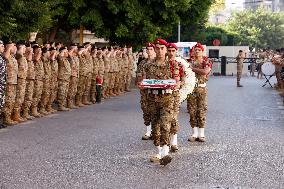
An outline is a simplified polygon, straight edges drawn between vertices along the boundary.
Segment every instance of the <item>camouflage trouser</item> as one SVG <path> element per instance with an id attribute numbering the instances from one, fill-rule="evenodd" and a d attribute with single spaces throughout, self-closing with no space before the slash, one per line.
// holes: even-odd
<path id="1" fill-rule="evenodd" d="M 95 101 L 96 97 L 96 79 L 92 79 L 91 88 L 91 93 L 90 91 L 91 95 L 91 101 Z M 93 78 L 95 78 L 94 76 Z"/>
<path id="2" fill-rule="evenodd" d="M 140 101 L 141 107 L 143 113 L 143 117 L 144 123 L 147 127 L 148 126 L 151 124 L 151 114 L 149 110 L 147 105 L 148 101 L 147 97 L 148 93 L 147 89 L 143 90 L 140 90 L 141 97 Z"/>
<path id="3" fill-rule="evenodd" d="M 24 109 L 28 108 L 26 109 L 29 109 L 30 108 L 33 101 L 33 97 L 34 85 L 34 80 L 28 79 L 26 81 L 26 88 L 24 101 L 23 106 Z"/>
<path id="4" fill-rule="evenodd" d="M 171 94 L 167 94 L 159 95 L 149 94 L 148 103 L 148 108 L 150 111 L 152 115 L 152 134 L 154 141 L 154 145 L 156 146 L 160 146 L 169 145 L 170 143 L 170 134 L 171 124 L 173 117 L 173 106 L 174 102 L 173 95 Z"/>
<path id="5" fill-rule="evenodd" d="M 79 78 L 72 76 L 71 76 L 69 84 L 68 92 L 67 96 L 67 100 L 72 100 L 74 99 L 77 92 L 78 82 Z"/>
<path id="6" fill-rule="evenodd" d="M 44 108 L 46 107 L 50 99 L 50 89 L 51 91 L 50 81 L 49 79 L 45 79 L 43 82 L 43 86 L 41 98 L 40 106 Z"/>
<path id="7" fill-rule="evenodd" d="M 69 81 L 63 80 L 58 80 L 58 102 L 60 106 L 65 106 L 66 102 L 67 94 L 69 87 Z"/>
<path id="8" fill-rule="evenodd" d="M 179 91 L 174 91 L 173 94 L 174 98 L 173 113 L 173 119 L 171 125 L 171 129 L 170 133 L 173 134 L 177 134 L 179 128 L 178 119 L 179 112 L 180 106 L 180 96 Z"/>
<path id="9" fill-rule="evenodd" d="M 118 71 L 117 73 L 116 71 L 115 76 L 115 81 L 114 86 L 115 90 L 118 90 L 119 88 L 119 84 L 121 79 Z"/>
<path id="10" fill-rule="evenodd" d="M 50 83 L 51 88 L 49 101 L 48 104 L 51 105 L 52 105 L 55 100 L 57 99 L 58 87 L 58 83 L 57 79 L 52 78 L 51 81 L 51 85 Z"/>
<path id="11" fill-rule="evenodd" d="M 109 86 L 110 80 L 109 76 L 111 75 L 109 73 L 105 72 L 103 78 L 103 90 L 106 90 Z"/>
<path id="12" fill-rule="evenodd" d="M 109 73 L 110 79 L 109 86 L 112 90 L 115 86 L 115 73 L 113 72 L 111 73 Z"/>
<path id="13" fill-rule="evenodd" d="M 195 127 L 204 128 L 205 126 L 206 121 L 207 103 L 207 88 L 205 87 L 196 87 L 193 92 L 193 93 L 188 95 L 187 102 L 188 111 L 190 115 L 190 124 L 192 128 Z"/>
<path id="14" fill-rule="evenodd" d="M 77 95 L 81 97 L 83 96 L 85 89 L 85 85 L 87 78 L 86 76 L 80 75 L 79 78 L 79 82 L 77 90 Z"/>
<path id="15" fill-rule="evenodd" d="M 128 70 L 126 82 L 126 89 L 129 89 L 130 87 L 130 86 L 132 79 L 132 71 L 130 71 Z"/>
<path id="16" fill-rule="evenodd" d="M 34 84 L 33 97 L 33 101 L 32 105 L 33 107 L 37 107 L 41 98 L 42 93 L 43 89 L 43 81 L 37 80 L 35 80 Z"/>
<path id="17" fill-rule="evenodd" d="M 242 73 L 243 72 L 238 71 L 237 74 L 237 82 L 240 82 L 241 77 Z"/>
<path id="18" fill-rule="evenodd" d="M 26 84 L 26 79 L 18 78 L 17 83 L 16 92 L 16 96 L 14 108 L 21 108 L 22 105 L 24 101 L 25 96 Z"/>
<path id="19" fill-rule="evenodd" d="M 8 115 L 11 115 L 12 111 L 14 107 L 16 95 L 16 89 L 17 85 L 15 84 L 8 84 L 6 85 L 5 98 L 5 102 L 3 110 L 4 113 Z"/>
<path id="20" fill-rule="evenodd" d="M 91 85 L 92 79 L 92 73 L 88 73 L 87 78 L 86 76 L 85 90 L 83 95 L 85 96 L 89 96 L 90 94 Z"/>

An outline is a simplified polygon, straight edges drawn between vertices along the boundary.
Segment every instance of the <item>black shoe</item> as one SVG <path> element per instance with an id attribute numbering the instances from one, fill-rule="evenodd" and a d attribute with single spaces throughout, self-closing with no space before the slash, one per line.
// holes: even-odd
<path id="1" fill-rule="evenodd" d="M 164 156 L 160 161 L 160 165 L 164 165 L 165 166 L 171 162 L 172 158 L 168 155 Z"/>
<path id="2" fill-rule="evenodd" d="M 0 123 L 0 129 L 8 127 L 5 125 Z"/>

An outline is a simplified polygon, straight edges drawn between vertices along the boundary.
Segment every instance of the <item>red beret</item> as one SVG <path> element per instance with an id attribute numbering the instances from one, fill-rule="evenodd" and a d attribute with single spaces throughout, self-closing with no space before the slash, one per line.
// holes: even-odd
<path id="1" fill-rule="evenodd" d="M 196 48 L 200 48 L 203 52 L 204 50 L 204 48 L 201 43 L 197 43 L 193 48 L 193 49 Z"/>
<path id="2" fill-rule="evenodd" d="M 162 39 L 156 39 L 154 43 L 156 46 L 156 44 L 163 45 L 167 46 L 168 43 L 164 40 Z"/>
<path id="3" fill-rule="evenodd" d="M 155 45 L 152 43 L 148 42 L 146 46 L 147 47 L 151 47 L 155 48 Z"/>
<path id="4" fill-rule="evenodd" d="M 168 43 L 167 49 L 168 48 L 176 48 L 174 49 L 178 50 L 178 47 L 173 43 Z"/>

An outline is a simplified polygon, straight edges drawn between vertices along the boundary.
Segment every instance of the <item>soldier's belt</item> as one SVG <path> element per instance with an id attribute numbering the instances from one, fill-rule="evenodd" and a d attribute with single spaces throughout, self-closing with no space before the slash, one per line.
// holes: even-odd
<path id="1" fill-rule="evenodd" d="M 206 87 L 206 83 L 200 84 L 196 83 L 196 85 L 194 86 L 199 87 Z"/>
<path id="2" fill-rule="evenodd" d="M 173 92 L 173 90 L 169 89 L 148 89 L 148 94 L 153 94 L 157 95 L 162 94 L 172 94 Z"/>

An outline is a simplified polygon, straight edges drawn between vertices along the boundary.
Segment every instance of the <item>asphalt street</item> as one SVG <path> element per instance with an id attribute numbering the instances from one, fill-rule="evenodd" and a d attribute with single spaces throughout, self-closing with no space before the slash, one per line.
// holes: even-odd
<path id="1" fill-rule="evenodd" d="M 181 126 L 178 138 L 179 146 L 179 152 L 173 155 L 173 161 L 165 167 L 150 163 L 149 158 L 155 151 L 152 141 L 142 141 L 141 138 L 145 131 L 139 101 L 140 97 L 137 88 L 122 96 L 109 99 L 102 103 L 67 112 L 61 112 L 15 126 L 0 130 L 0 189 L 7 189 L 13 188 L 18 189 L 72 188 L 121 189 L 131 188 L 140 189 L 156 188 L 191 189 L 245 189 L 249 188 L 266 189 L 284 189 L 284 109 L 282 105 L 282 100 L 277 91 L 267 86 L 261 87 L 265 80 L 260 80 L 250 77 L 242 78 L 243 88 L 236 88 L 236 77 L 212 77 L 208 83 L 209 100 L 206 129 L 205 133 L 207 138 L 206 143 L 189 143 L 187 140 L 190 134 L 189 116 L 186 110 L 186 103 L 182 104 L 179 117 L 179 121 Z"/>

